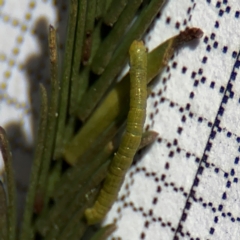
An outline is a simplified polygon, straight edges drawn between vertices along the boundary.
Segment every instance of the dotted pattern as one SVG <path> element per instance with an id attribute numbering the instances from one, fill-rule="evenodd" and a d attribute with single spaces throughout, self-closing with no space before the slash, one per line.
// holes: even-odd
<path id="1" fill-rule="evenodd" d="M 117 222 L 118 228 L 109 239 L 195 239 L 238 239 L 240 234 L 240 210 L 238 202 L 240 192 L 239 179 L 239 170 L 240 134 L 238 126 L 240 101 L 238 92 L 240 79 L 237 74 L 240 64 L 239 58 L 240 40 L 240 34 L 234 30 L 240 22 L 239 15 L 240 4 L 233 1 L 195 1 L 186 0 L 182 1 L 170 1 L 162 12 L 158 16 L 146 37 L 146 41 L 150 50 L 167 38 L 176 34 L 187 26 L 200 27 L 204 32 L 203 38 L 187 47 L 179 49 L 168 65 L 161 77 L 156 83 L 148 100 L 148 117 L 146 121 L 146 129 L 153 129 L 159 133 L 159 138 L 155 143 L 137 156 L 126 178 L 118 199 L 108 216 L 105 223 Z"/>
<path id="2" fill-rule="evenodd" d="M 1 37 L 0 52 L 0 117 L 0 125 L 6 129 L 10 142 L 13 153 L 15 171 L 19 196 L 18 203 L 20 212 L 22 208 L 31 165 L 31 161 L 33 157 L 33 145 L 39 114 L 38 110 L 40 101 L 39 90 L 39 83 L 43 83 L 47 85 L 49 81 L 49 67 L 48 48 L 47 44 L 48 40 L 48 27 L 50 23 L 58 28 L 59 24 L 63 30 L 65 29 L 67 8 L 65 1 L 51 1 L 41 0 L 37 1 L 31 0 L 22 0 L 18 1 L 10 0 L 0 1 L 0 33 Z M 64 39 L 63 32 L 59 32 L 60 48 L 62 48 Z"/>
<path id="3" fill-rule="evenodd" d="M 178 50 L 161 77 L 156 83 L 148 100 L 146 129 L 153 129 L 159 133 L 159 138 L 153 145 L 140 152 L 126 177 L 117 202 L 109 213 L 105 223 L 117 222 L 118 228 L 109 239 L 135 240 L 140 239 L 238 239 L 240 234 L 239 187 L 239 170 L 240 134 L 238 124 L 240 117 L 239 112 L 240 96 L 239 92 L 240 40 L 239 24 L 240 16 L 240 2 L 232 0 L 187 0 L 175 1 L 171 0 L 157 18 L 149 29 L 145 40 L 150 50 L 168 38 L 189 26 L 200 27 L 204 32 L 204 38 Z M 6 128 L 14 151 L 18 189 L 24 194 L 30 163 L 39 103 L 38 88 L 39 81 L 48 84 L 49 78 L 47 51 L 47 27 L 50 23 L 63 29 L 66 22 L 66 8 L 65 1 L 58 1 L 56 6 L 53 1 L 42 0 L 38 1 L 28 0 L 0 0 L 0 34 L 7 37 L 1 38 L 0 53 L 0 101 L 0 124 Z M 64 41 L 63 33 L 59 31 L 61 48 Z M 20 193 L 19 205 L 22 205 L 22 196 Z"/>

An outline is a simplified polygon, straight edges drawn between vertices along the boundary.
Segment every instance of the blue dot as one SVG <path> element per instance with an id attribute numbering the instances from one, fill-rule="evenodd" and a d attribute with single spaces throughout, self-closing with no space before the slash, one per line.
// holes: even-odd
<path id="1" fill-rule="evenodd" d="M 201 62 L 205 64 L 207 61 L 207 57 L 205 55 L 202 60 L 203 61 Z"/>
<path id="2" fill-rule="evenodd" d="M 210 87 L 210 88 L 214 88 L 215 84 L 215 82 L 211 82 Z"/>
<path id="3" fill-rule="evenodd" d="M 231 78 L 230 76 L 231 80 L 235 81 L 234 80 L 236 79 L 237 73 L 233 71 L 231 74 Z"/>
<path id="4" fill-rule="evenodd" d="M 225 88 L 222 86 L 221 86 L 219 91 L 220 93 L 224 93 Z"/>
<path id="5" fill-rule="evenodd" d="M 231 8 L 228 6 L 227 6 L 225 11 L 228 13 L 230 12 Z"/>
<path id="6" fill-rule="evenodd" d="M 228 96 L 225 95 L 223 99 L 223 103 L 225 103 L 225 105 L 228 101 Z"/>
<path id="7" fill-rule="evenodd" d="M 223 16 L 224 12 L 221 8 L 219 11 L 219 14 L 218 14 L 221 18 Z"/>
<path id="8" fill-rule="evenodd" d="M 232 54 L 232 57 L 235 58 L 237 57 L 237 52 L 235 50 Z"/>
<path id="9" fill-rule="evenodd" d="M 218 46 L 218 42 L 214 42 L 213 47 L 216 49 Z"/>
<path id="10" fill-rule="evenodd" d="M 202 77 L 201 80 L 202 83 L 204 84 L 206 80 L 206 77 Z"/>
<path id="11" fill-rule="evenodd" d="M 233 86 L 231 82 L 229 82 L 227 86 L 227 90 L 230 91 L 232 90 L 232 86 Z"/>
<path id="12" fill-rule="evenodd" d="M 195 80 L 194 85 L 194 87 L 197 87 L 199 83 L 199 81 L 197 80 Z"/>
<path id="13" fill-rule="evenodd" d="M 214 40 L 216 35 L 214 34 L 216 33 L 212 33 L 210 37 L 213 41 Z"/>
<path id="14" fill-rule="evenodd" d="M 227 53 L 228 47 L 226 46 L 224 46 L 222 51 L 224 52 L 222 53 Z"/>
<path id="15" fill-rule="evenodd" d="M 215 229 L 214 228 L 210 228 L 210 234 L 214 234 Z"/>
<path id="16" fill-rule="evenodd" d="M 234 97 L 234 92 L 233 91 L 231 92 L 230 93 L 229 97 L 232 98 Z"/>
<path id="17" fill-rule="evenodd" d="M 209 44 L 206 49 L 209 53 L 211 50 L 211 46 Z"/>
<path id="18" fill-rule="evenodd" d="M 223 207 L 223 205 L 219 205 L 218 210 L 218 211 L 222 211 Z"/>
<path id="19" fill-rule="evenodd" d="M 236 68 L 240 68 L 240 61 L 238 61 L 240 60 L 236 61 L 234 67 Z"/>
<path id="20" fill-rule="evenodd" d="M 216 131 L 212 131 L 210 135 L 210 138 L 213 139 L 214 139 L 216 135 Z"/>
<path id="21" fill-rule="evenodd" d="M 227 137 L 229 137 L 230 138 L 232 134 L 233 133 L 229 132 L 227 133 Z"/>

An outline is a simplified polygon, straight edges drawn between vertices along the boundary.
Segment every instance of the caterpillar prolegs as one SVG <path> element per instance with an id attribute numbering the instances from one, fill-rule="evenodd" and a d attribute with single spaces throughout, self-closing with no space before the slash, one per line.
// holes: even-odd
<path id="1" fill-rule="evenodd" d="M 146 111 L 147 87 L 147 51 L 142 41 L 134 41 L 131 45 L 129 50 L 130 58 L 130 107 L 127 119 L 126 131 L 122 138 L 119 148 L 112 161 L 109 167 L 108 173 L 104 182 L 103 186 L 93 207 L 85 210 L 85 215 L 89 225 L 100 222 L 105 216 L 115 201 L 117 197 L 127 171 L 132 163 L 133 158 L 140 144 L 143 132 L 143 126 L 145 121 Z"/>

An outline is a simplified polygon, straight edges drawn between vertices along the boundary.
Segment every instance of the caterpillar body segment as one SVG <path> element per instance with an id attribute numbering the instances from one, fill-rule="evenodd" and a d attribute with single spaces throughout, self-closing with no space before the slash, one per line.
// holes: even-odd
<path id="1" fill-rule="evenodd" d="M 100 222 L 105 216 L 117 198 L 118 194 L 124 180 L 125 175 L 131 164 L 140 144 L 143 132 L 143 126 L 145 121 L 146 113 L 147 85 L 147 51 L 142 41 L 134 41 L 131 45 L 129 52 L 130 56 L 130 107 L 127 119 L 126 131 L 122 138 L 118 151 L 115 155 L 109 167 L 109 170 L 102 188 L 94 205 L 92 208 L 86 209 L 85 214 L 87 221 L 89 225 Z"/>

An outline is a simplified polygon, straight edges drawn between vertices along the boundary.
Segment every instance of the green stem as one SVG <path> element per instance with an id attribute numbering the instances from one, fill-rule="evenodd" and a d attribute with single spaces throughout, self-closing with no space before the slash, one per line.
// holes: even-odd
<path id="1" fill-rule="evenodd" d="M 55 200 L 60 199 L 64 196 L 68 195 L 72 192 L 77 192 L 81 186 L 81 183 L 85 182 L 87 180 L 88 176 L 91 176 L 95 170 L 105 162 L 112 154 L 114 149 L 113 148 L 112 143 L 109 143 L 104 146 L 99 146 L 98 145 L 97 150 L 93 151 L 97 154 L 91 154 L 85 158 L 85 155 L 83 161 L 85 162 L 81 162 L 80 166 L 77 166 L 66 171 L 64 175 L 62 177 L 55 190 L 53 194 L 53 197 Z"/>
<path id="2" fill-rule="evenodd" d="M 112 146 L 108 144 L 103 151 L 99 151 L 100 153 L 94 157 L 91 162 L 88 162 L 85 166 L 79 167 L 71 168 L 64 174 L 59 182 L 55 187 L 55 190 L 52 195 L 55 201 L 55 203 L 48 213 L 45 213 L 39 217 L 36 223 L 36 228 L 45 236 L 50 230 L 50 229 L 60 217 L 61 213 L 63 209 L 68 209 L 68 207 L 75 195 L 82 191 L 83 187 L 85 190 L 86 183 L 88 180 L 89 176 L 93 176 L 95 171 L 105 163 L 112 153 Z M 88 192 L 91 189 L 87 189 Z"/>
<path id="3" fill-rule="evenodd" d="M 83 54 L 82 59 L 83 65 L 87 65 L 89 61 L 91 55 L 93 36 L 93 32 L 95 20 L 96 8 L 96 0 L 88 0 L 88 4 L 86 21 L 85 32 L 85 36 L 83 47 Z"/>
<path id="4" fill-rule="evenodd" d="M 46 209 L 48 201 L 47 187 L 48 183 L 49 170 L 54 150 L 54 146 L 56 134 L 57 120 L 58 100 L 59 96 L 58 67 L 58 60 L 57 43 L 56 32 L 54 28 L 50 25 L 49 38 L 50 61 L 51 65 L 51 90 L 49 106 L 49 111 L 47 117 L 47 134 L 45 137 L 44 148 L 43 159 L 40 172 L 38 183 L 38 193 L 43 200 L 43 212 Z"/>
<path id="5" fill-rule="evenodd" d="M 31 174 L 30 183 L 27 196 L 26 197 L 26 201 L 23 218 L 23 222 L 21 231 L 20 240 L 26 240 L 31 239 L 32 225 L 32 220 L 34 204 L 35 197 L 36 195 L 37 185 L 39 174 L 44 148 L 45 139 L 47 122 L 47 115 L 48 111 L 47 104 L 47 96 L 46 89 L 42 86 L 44 85 L 40 85 L 41 95 L 41 100 L 40 121 L 38 131 L 38 135 L 35 152 Z"/>
<path id="6" fill-rule="evenodd" d="M 111 224 L 107 225 L 99 229 L 98 232 L 89 240 L 106 240 L 117 228 L 115 224 Z"/>
<path id="7" fill-rule="evenodd" d="M 142 10 L 138 18 L 126 35 L 119 47 L 117 49 L 108 66 L 103 73 L 98 81 L 92 85 L 88 92 L 84 96 L 81 102 L 79 107 L 79 111 L 78 115 L 80 119 L 84 121 L 91 114 L 93 110 L 97 105 L 103 96 L 112 84 L 115 78 L 119 72 L 125 62 L 126 62 L 128 54 L 128 50 L 133 40 L 141 38 L 141 37 L 148 27 L 156 15 L 163 4 L 164 0 L 152 0 L 148 6 Z"/>
<path id="8" fill-rule="evenodd" d="M 98 136 L 114 122 L 115 122 L 116 118 L 121 118 L 127 115 L 128 108 L 127 107 L 129 104 L 129 81 L 125 80 L 120 82 L 117 87 L 113 89 L 105 99 L 99 108 L 96 109 L 91 118 L 87 121 L 82 129 L 75 136 L 71 142 L 66 145 L 64 152 L 64 156 L 67 162 L 72 165 L 76 164 L 78 160 L 95 141 Z"/>
<path id="9" fill-rule="evenodd" d="M 87 207 L 91 206 L 94 202 L 97 195 L 97 191 L 93 192 L 89 190 L 91 190 L 95 187 L 99 185 L 99 184 L 105 177 L 106 176 L 109 163 L 109 161 L 104 164 L 99 167 L 99 168 L 85 185 L 83 189 L 89 189 L 86 194 L 85 193 L 85 201 L 87 201 L 87 204 L 84 204 L 80 205 L 76 201 L 76 206 L 74 207 L 75 204 L 73 203 L 69 210 L 71 211 L 71 207 L 73 209 L 71 218 L 67 221 L 68 223 L 66 226 L 62 224 L 63 230 L 58 234 L 59 240 L 64 240 L 68 234 L 74 231 L 74 230 L 73 226 L 77 225 L 80 219 L 84 218 L 83 217 L 84 211 L 85 211 Z M 84 195 L 82 194 L 77 198 L 79 199 L 83 199 Z M 81 237 L 78 232 L 78 239 Z M 81 235 L 83 235 L 84 231 L 81 231 Z M 49 238 L 49 240 L 51 239 L 53 238 Z M 84 226 L 86 227 L 85 223 Z M 83 191 L 86 192 L 86 191 L 87 190 Z M 61 226 L 60 229 L 62 229 Z"/>
<path id="10" fill-rule="evenodd" d="M 8 233 L 7 235 L 8 225 L 7 209 L 7 205 L 6 192 L 5 191 L 3 182 L 0 179 L 0 239 L 3 240 L 8 240 Z"/>
<path id="11" fill-rule="evenodd" d="M 70 5 L 69 17 L 68 22 L 67 39 L 66 41 L 64 58 L 63 71 L 61 82 L 60 98 L 59 103 L 58 125 L 57 126 L 56 147 L 55 151 L 54 156 L 55 159 L 60 157 L 61 156 L 62 150 L 62 143 L 64 136 L 65 127 L 67 114 L 67 110 L 69 97 L 69 90 L 71 74 L 72 60 L 75 34 L 76 24 L 77 13 L 78 1 L 76 0 L 71 0 Z"/>
<path id="12" fill-rule="evenodd" d="M 5 166 L 6 176 L 8 189 L 7 192 L 8 205 L 7 206 L 7 232 L 8 240 L 15 240 L 16 238 L 16 188 L 13 171 L 12 162 L 12 152 L 11 154 L 9 145 L 5 131 L 1 126 L 0 129 L 0 147 Z"/>
<path id="13" fill-rule="evenodd" d="M 80 83 L 79 82 L 79 77 L 81 80 L 80 73 L 80 64 L 82 56 L 83 46 L 84 35 L 86 18 L 87 8 L 87 0 L 80 0 L 78 6 L 78 14 L 75 40 L 74 47 L 74 53 L 72 71 L 71 85 L 70 102 L 70 114 L 72 114 L 78 98 L 78 92 L 82 87 Z"/>
<path id="14" fill-rule="evenodd" d="M 81 184 L 76 181 L 79 187 L 78 192 L 74 191 L 71 195 L 67 194 L 58 202 L 54 206 L 49 212 L 49 213 L 42 218 L 36 223 L 38 231 L 44 236 L 48 236 L 51 240 L 50 235 L 54 239 L 61 230 L 65 226 L 66 222 L 69 222 L 71 218 L 77 210 L 85 206 L 86 202 L 88 202 L 88 199 L 86 199 L 87 193 L 93 188 L 101 182 L 106 175 L 107 170 L 109 161 L 107 163 L 105 158 L 105 162 L 102 166 L 102 164 L 90 174 L 91 177 L 90 180 L 87 180 L 89 177 L 89 174 L 86 174 L 86 180 Z M 83 211 L 82 214 L 83 216 Z"/>
<path id="15" fill-rule="evenodd" d="M 126 5 L 128 1 L 129 0 L 121 0 L 117 2 L 115 1 L 112 2 L 107 12 L 104 16 L 103 20 L 106 25 L 113 26 L 113 25 L 118 19 L 118 18 L 122 12 Z M 131 1 L 128 3 L 131 4 Z"/>
<path id="16" fill-rule="evenodd" d="M 123 35 L 125 39 L 124 34 L 129 25 L 133 20 L 136 15 L 136 13 L 142 1 L 143 0 L 132 0 L 134 1 L 130 1 L 128 5 L 126 6 L 118 20 L 111 31 L 101 44 L 95 56 L 91 65 L 92 70 L 97 74 L 101 74 L 109 63 L 114 52 L 120 42 L 123 41 Z M 116 2 L 113 2 L 114 6 L 117 5 Z"/>
<path id="17" fill-rule="evenodd" d="M 105 98 L 89 119 L 85 124 L 83 128 L 78 132 L 69 144 L 67 144 L 64 150 L 64 155 L 67 162 L 72 165 L 76 164 L 79 158 L 86 152 L 88 152 L 89 147 L 93 144 L 100 135 L 103 132 L 113 123 L 115 123 L 117 118 L 120 127 L 125 120 L 127 115 L 129 103 L 129 93 L 130 89 L 129 84 L 129 75 L 127 74 Z M 186 30 L 178 35 L 171 38 L 166 41 L 150 52 L 148 55 L 147 82 L 150 83 L 152 79 L 160 73 L 167 64 L 173 53 L 175 49 L 185 42 L 201 37 L 202 33 L 200 29 L 196 28 L 192 28 Z"/>

